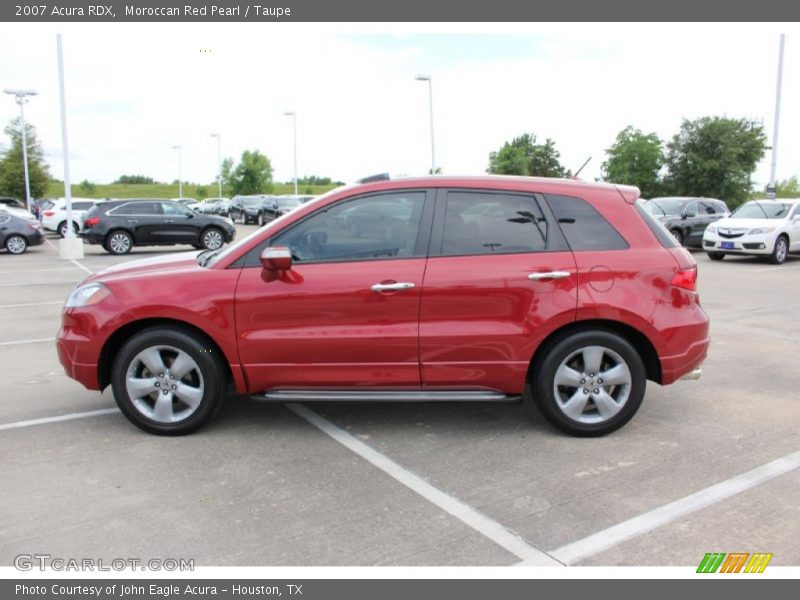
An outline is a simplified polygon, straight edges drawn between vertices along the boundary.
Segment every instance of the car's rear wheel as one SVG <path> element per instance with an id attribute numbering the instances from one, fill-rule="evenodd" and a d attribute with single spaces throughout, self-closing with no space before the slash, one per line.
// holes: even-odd
<path id="1" fill-rule="evenodd" d="M 202 232 L 201 239 L 202 247 L 208 250 L 215 250 L 221 247 L 224 243 L 224 237 L 222 231 L 214 227 L 211 227 Z"/>
<path id="2" fill-rule="evenodd" d="M 788 254 L 788 240 L 784 235 L 780 235 L 776 240 L 775 245 L 769 259 L 772 264 L 781 264 L 785 262 Z"/>
<path id="3" fill-rule="evenodd" d="M 58 233 L 62 238 L 66 237 L 68 229 L 68 225 L 66 220 L 59 224 L 58 229 Z M 73 230 L 76 235 L 78 234 L 79 228 L 78 224 L 74 220 L 72 223 Z"/>
<path id="4" fill-rule="evenodd" d="M 707 255 L 711 260 L 716 261 L 720 261 L 724 259 L 725 255 L 725 253 L 717 252 L 707 252 Z"/>
<path id="5" fill-rule="evenodd" d="M 26 238 L 20 235 L 15 234 L 8 237 L 5 242 L 5 247 L 7 251 L 11 254 L 19 255 L 23 253 L 27 250 L 28 244 Z"/>
<path id="6" fill-rule="evenodd" d="M 610 433 L 621 427 L 633 417 L 642 403 L 646 386 L 646 373 L 642 359 L 635 348 L 624 338 L 610 331 L 597 330 L 573 333 L 555 342 L 547 348 L 542 360 L 535 366 L 531 380 L 533 400 L 541 413 L 554 426 L 567 433 L 578 436 L 598 436 Z"/>
<path id="7" fill-rule="evenodd" d="M 181 329 L 160 327 L 147 329 L 137 334 L 125 343 L 114 360 L 112 383 L 114 396 L 122 412 L 133 424 L 147 432 L 163 435 L 178 435 L 190 433 L 203 425 L 213 417 L 225 395 L 226 375 L 220 359 L 201 336 Z"/>
<path id="8" fill-rule="evenodd" d="M 117 255 L 123 255 L 129 253 L 133 246 L 133 240 L 130 234 L 121 230 L 117 230 L 111 232 L 107 237 L 105 247 L 108 252 Z"/>

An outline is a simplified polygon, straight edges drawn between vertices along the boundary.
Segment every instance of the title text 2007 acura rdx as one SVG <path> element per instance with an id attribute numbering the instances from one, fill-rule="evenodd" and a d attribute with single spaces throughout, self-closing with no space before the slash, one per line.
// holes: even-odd
<path id="1" fill-rule="evenodd" d="M 667 385 L 682 377 L 696 377 L 708 350 L 709 321 L 698 300 L 695 261 L 637 201 L 637 188 L 551 179 L 502 177 L 455 178 L 440 176 L 369 183 L 337 190 L 278 219 L 225 249 L 135 261 L 112 267 L 86 278 L 67 299 L 57 342 L 60 359 L 68 374 L 95 391 L 110 385 L 121 410 L 137 427 L 158 434 L 182 434 L 197 429 L 213 416 L 229 389 L 275 401 L 521 401 L 538 409 L 554 426 L 574 435 L 602 435 L 620 427 L 632 418 L 643 400 L 647 380 Z"/>

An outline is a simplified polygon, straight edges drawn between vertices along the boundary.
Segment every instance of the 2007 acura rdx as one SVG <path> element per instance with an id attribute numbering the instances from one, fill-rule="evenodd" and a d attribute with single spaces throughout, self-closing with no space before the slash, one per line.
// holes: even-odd
<path id="1" fill-rule="evenodd" d="M 440 176 L 371 183 L 337 190 L 282 217 L 226 249 L 140 260 L 108 268 L 83 280 L 67 300 L 57 341 L 59 357 L 68 374 L 94 391 L 111 385 L 122 412 L 138 427 L 157 434 L 181 434 L 197 429 L 213 416 L 229 389 L 275 401 L 521 401 L 538 408 L 553 425 L 574 435 L 602 435 L 628 422 L 642 403 L 647 379 L 663 384 L 698 375 L 709 344 L 709 319 L 698 303 L 695 261 L 638 202 L 637 188 L 566 180 L 506 177 L 455 178 Z M 351 221 L 364 213 L 370 220 L 354 228 Z"/>

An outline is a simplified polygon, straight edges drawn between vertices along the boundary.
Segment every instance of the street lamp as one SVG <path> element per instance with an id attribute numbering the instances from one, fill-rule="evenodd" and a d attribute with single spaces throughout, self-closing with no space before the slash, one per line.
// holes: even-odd
<path id="1" fill-rule="evenodd" d="M 181 146 L 179 145 L 174 145 L 172 148 L 178 152 L 178 161 L 179 179 L 178 177 L 179 185 L 179 198 L 183 198 L 182 187 L 182 167 Z"/>
<path id="2" fill-rule="evenodd" d="M 776 178 L 777 156 L 781 99 L 782 78 L 785 38 L 785 34 L 781 33 L 780 37 L 776 95 L 774 125 L 772 143 L 771 172 L 767 193 L 768 199 L 774 199 L 776 192 Z"/>
<path id="3" fill-rule="evenodd" d="M 284 114 L 286 116 L 291 116 L 293 123 L 293 143 L 294 165 L 294 194 L 298 195 L 297 161 L 297 138 L 296 115 L 295 111 L 285 111 Z"/>
<path id="4" fill-rule="evenodd" d="M 13 95 L 20 108 L 20 113 L 22 136 L 23 163 L 25 184 L 27 209 L 31 211 L 31 200 L 29 174 L 28 168 L 27 149 L 26 131 L 24 113 L 24 104 L 29 101 L 29 97 L 37 95 L 37 91 L 31 90 L 9 89 L 7 88 L 3 90 L 5 94 Z"/>
<path id="5" fill-rule="evenodd" d="M 221 137 L 219 133 L 212 133 L 211 136 L 213 138 L 217 138 L 218 160 L 218 177 L 219 197 L 222 198 L 222 184 L 221 161 Z"/>
<path id="6" fill-rule="evenodd" d="M 416 75 L 416 81 L 427 81 L 429 89 L 429 100 L 430 122 L 431 150 L 431 174 L 436 174 L 435 146 L 434 135 L 434 123 L 432 97 L 432 77 L 429 75 Z"/>

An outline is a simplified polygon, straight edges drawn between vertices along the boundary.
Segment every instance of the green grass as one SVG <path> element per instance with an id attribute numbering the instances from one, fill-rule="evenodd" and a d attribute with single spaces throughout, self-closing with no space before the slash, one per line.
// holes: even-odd
<path id="1" fill-rule="evenodd" d="M 179 190 L 178 184 L 167 184 L 155 183 L 153 184 L 95 184 L 93 191 L 87 191 L 77 184 L 71 185 L 71 189 L 73 197 L 94 198 L 177 198 Z M 205 188 L 205 193 L 203 197 L 216 197 L 218 193 L 217 183 L 211 184 L 183 184 L 183 196 L 200 199 L 198 188 Z M 299 185 L 298 194 L 321 194 L 333 189 L 336 185 L 322 186 L 307 186 Z M 64 184 L 50 182 L 45 197 L 64 197 Z M 273 194 L 290 194 L 294 192 L 293 184 L 275 183 Z M 230 196 L 229 191 L 226 195 Z"/>

